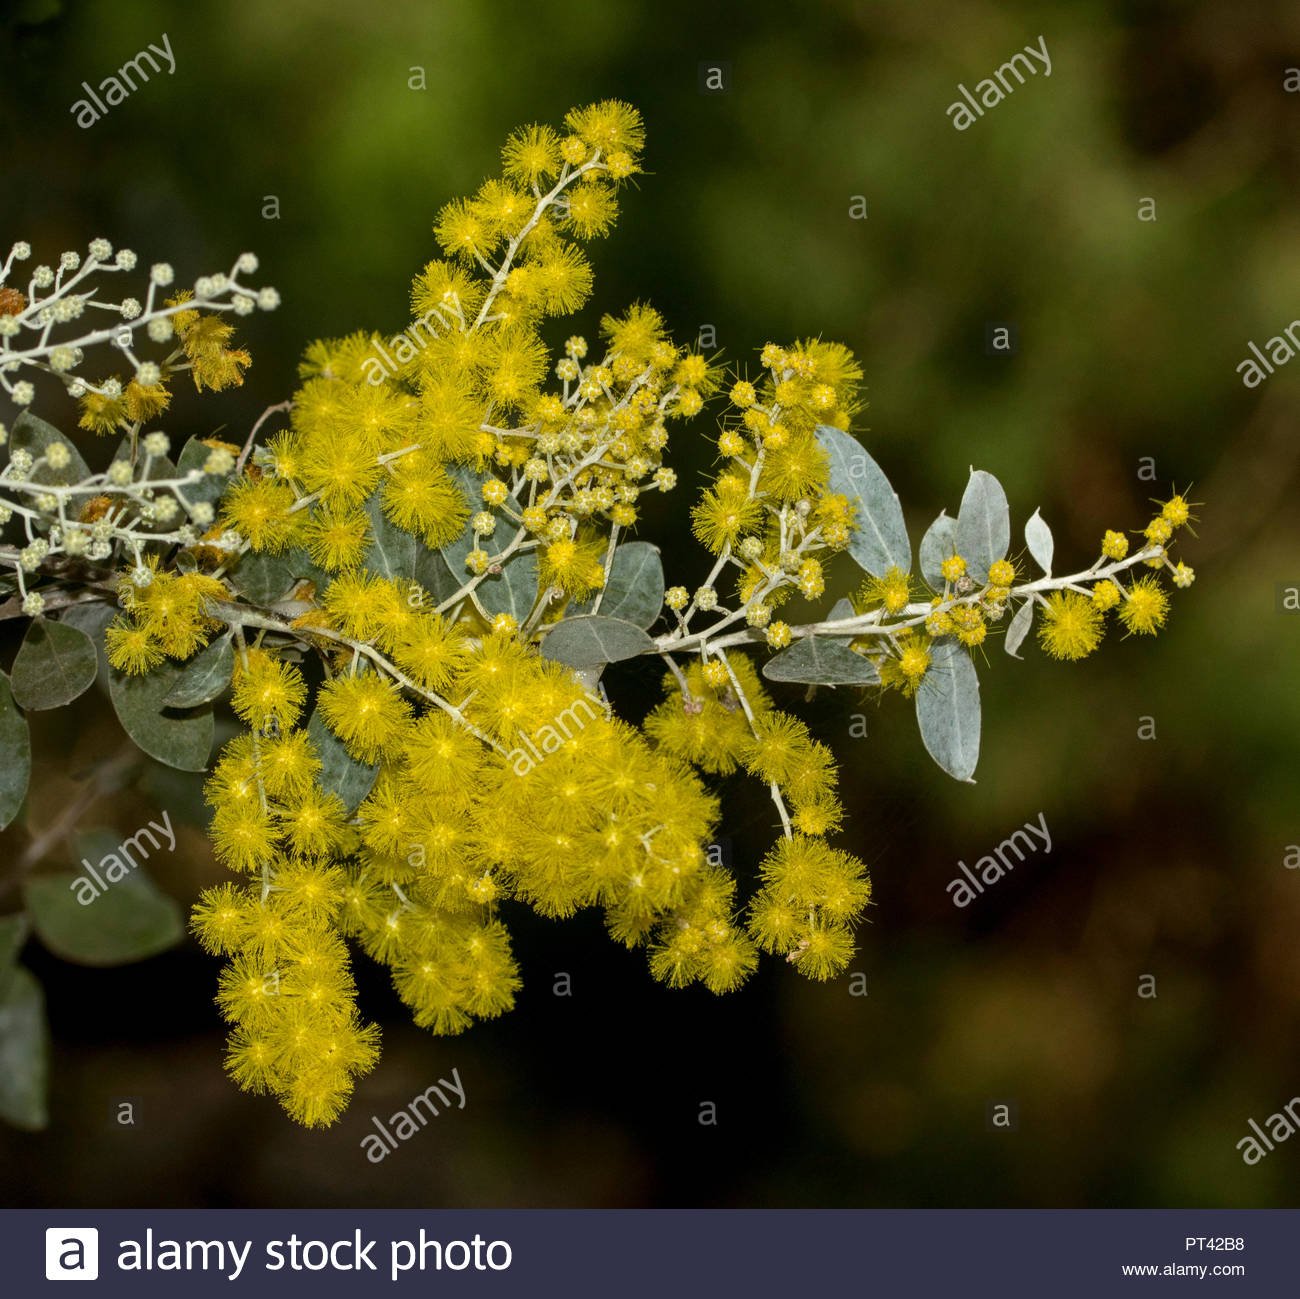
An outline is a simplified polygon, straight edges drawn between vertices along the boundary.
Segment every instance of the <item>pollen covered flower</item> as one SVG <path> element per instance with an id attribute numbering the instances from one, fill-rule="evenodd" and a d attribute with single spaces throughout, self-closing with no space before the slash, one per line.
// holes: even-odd
<path id="1" fill-rule="evenodd" d="M 401 741 L 409 709 L 399 693 L 387 680 L 372 671 L 336 677 L 321 688 L 318 699 L 321 716 L 331 731 L 341 739 L 352 755 L 364 762 L 373 762 L 388 749 Z"/>
<path id="2" fill-rule="evenodd" d="M 1145 576 L 1133 581 L 1118 612 L 1119 618 L 1130 633 L 1148 635 L 1154 635 L 1165 622 L 1168 610 L 1168 597 L 1155 578 Z"/>
<path id="3" fill-rule="evenodd" d="M 1062 660 L 1078 660 L 1092 653 L 1101 641 L 1103 630 L 1102 613 L 1092 599 L 1074 592 L 1057 591 L 1047 597 L 1038 628 L 1038 638 L 1043 648 L 1051 657 Z"/>
<path id="4" fill-rule="evenodd" d="M 232 706 L 237 714 L 257 731 L 273 722 L 282 729 L 292 726 L 297 719 L 306 696 L 306 685 L 300 672 L 290 664 L 278 661 L 261 649 L 251 649 L 237 659 L 234 673 Z"/>

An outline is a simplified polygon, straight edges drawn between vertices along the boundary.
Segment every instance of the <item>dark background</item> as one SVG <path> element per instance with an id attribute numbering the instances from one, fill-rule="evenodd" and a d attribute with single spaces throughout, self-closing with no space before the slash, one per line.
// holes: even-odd
<path id="1" fill-rule="evenodd" d="M 49 1131 L 0 1134 L 0 1194 L 8 1205 L 891 1205 L 1295 1205 L 1300 1184 L 1300 1138 L 1247 1168 L 1234 1144 L 1300 1091 L 1300 872 L 1282 864 L 1299 836 L 1297 618 L 1277 613 L 1275 584 L 1300 581 L 1295 364 L 1247 391 L 1235 365 L 1300 313 L 1299 94 L 1285 92 L 1286 68 L 1300 66 L 1300 9 L 1285 3 L 874 4 L 524 3 L 63 3 L 6 4 L 0 128 L 2 242 L 26 237 L 44 261 L 101 234 L 192 279 L 253 248 L 285 305 L 240 327 L 255 359 L 245 388 L 169 412 L 169 431 L 242 435 L 263 407 L 290 396 L 305 341 L 362 327 L 402 328 L 410 275 L 436 251 L 429 225 L 439 205 L 490 175 L 508 130 L 602 96 L 631 99 L 648 122 L 647 168 L 612 237 L 594 248 L 598 287 L 591 311 L 553 328 L 554 342 L 633 300 L 652 300 L 685 341 L 710 323 L 729 363 L 751 364 L 763 342 L 819 334 L 853 346 L 866 369 L 870 405 L 856 429 L 897 485 L 917 536 L 942 505 L 954 511 L 972 462 L 1004 479 L 1018 527 L 1037 505 L 1056 530 L 1059 562 L 1090 563 L 1103 527 L 1140 528 L 1155 496 L 1192 484 L 1202 522 L 1180 549 L 1199 574 L 1158 640 L 1112 638 L 1086 663 L 1014 662 L 990 645 L 979 784 L 955 785 L 926 759 L 905 701 L 820 697 L 804 712 L 842 757 L 850 845 L 872 864 L 876 894 L 856 963 L 870 995 L 808 983 L 770 961 L 741 993 L 673 992 L 651 982 L 641 956 L 612 947 L 596 918 L 512 921 L 526 985 L 513 1014 L 457 1039 L 431 1039 L 410 1026 L 384 980 L 359 960 L 364 1008 L 385 1025 L 385 1057 L 334 1130 L 307 1134 L 223 1077 L 215 965 L 192 945 L 114 972 L 73 968 L 29 945 L 24 961 L 44 979 L 55 1040 Z M 25 846 L 125 739 L 100 698 L 34 725 L 37 764 L 27 819 L 3 836 L 0 890 Z M 142 766 L 126 790 L 90 809 L 85 823 L 131 831 L 164 808 L 192 823 L 152 873 L 184 905 L 221 874 L 203 843 L 197 780 Z M 706 569 L 679 520 L 710 461 L 708 412 L 674 442 L 684 488 L 640 533 L 663 544 L 670 581 L 696 582 Z M 386 1116 L 455 1066 L 469 1101 L 375 1167 L 359 1148 L 372 1114 Z M 955 871 L 1043 812 L 1054 846 L 963 912 L 943 890 Z M 1043 34 L 1053 65 L 961 134 L 943 111 L 958 93 Z M 69 105 L 165 30 L 178 66 L 81 131 Z M 740 784 L 726 787 L 726 833 L 744 875 L 772 840 L 771 809 Z M 988 357 L 984 331 L 994 321 L 1017 326 L 1017 354 Z M 729 62 L 729 93 L 698 93 L 700 63 Z M 1018 1131 L 989 1132 L 985 1110 L 995 1100 L 1018 1106 Z M 658 674 L 635 670 L 614 684 L 635 709 Z M 35 411 L 68 428 L 71 409 L 44 383 Z M 139 1126 L 115 1130 L 109 1111 L 124 1096 L 138 1101 Z M 555 971 L 572 974 L 573 996 L 552 996 Z M 866 714 L 867 740 L 849 739 L 851 713 Z M 1140 457 L 1154 457 L 1158 482 L 1138 481 Z M 428 89 L 407 89 L 412 64 L 426 68 Z M 1156 222 L 1137 220 L 1141 198 L 1156 198 Z M 703 1101 L 717 1104 L 716 1127 L 696 1121 Z M 259 216 L 275 193 L 282 219 Z"/>

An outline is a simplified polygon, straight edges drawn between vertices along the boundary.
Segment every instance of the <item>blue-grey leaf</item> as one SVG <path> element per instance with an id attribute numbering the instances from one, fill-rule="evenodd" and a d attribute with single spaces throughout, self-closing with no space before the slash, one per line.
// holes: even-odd
<path id="1" fill-rule="evenodd" d="M 414 572 L 419 541 L 415 535 L 400 527 L 387 518 L 382 509 L 382 490 L 375 490 L 367 499 L 366 510 L 370 523 L 371 541 L 362 561 L 365 568 L 376 575 L 390 579 L 400 577 L 410 578 Z"/>
<path id="2" fill-rule="evenodd" d="M 26 796 L 31 772 L 31 756 L 30 735 L 27 721 L 14 702 L 8 676 L 0 671 L 0 830 L 6 828 L 15 818 L 22 806 Z"/>
<path id="3" fill-rule="evenodd" d="M 1025 540 L 1031 554 L 1047 576 L 1051 575 L 1054 556 L 1054 539 L 1050 528 L 1036 509 L 1025 525 Z"/>
<path id="4" fill-rule="evenodd" d="M 69 452 L 69 461 L 63 468 L 56 470 L 45 464 L 33 469 L 30 475 L 31 481 L 63 485 L 82 482 L 90 475 L 89 467 L 73 442 L 53 426 L 24 409 L 15 419 L 9 433 L 8 445 L 10 453 L 15 450 L 26 450 L 37 460 L 52 444 L 59 443 Z"/>
<path id="5" fill-rule="evenodd" d="M 1005 639 L 1004 648 L 1009 655 L 1020 658 L 1018 651 L 1029 631 L 1032 624 L 1035 603 L 1033 599 L 1026 599 L 1017 610 L 1008 628 Z"/>
<path id="6" fill-rule="evenodd" d="M 90 966 L 107 967 L 143 960 L 178 944 L 184 937 L 185 928 L 179 903 L 156 887 L 135 855 L 148 856 L 150 849 L 136 833 L 137 845 L 122 844 L 116 831 L 97 830 L 77 836 L 76 851 L 84 870 L 34 876 L 24 884 L 23 895 L 37 936 L 50 951 L 67 960 Z M 103 885 L 96 885 L 84 865 L 88 861 Z M 107 871 L 118 877 L 110 883 Z"/>
<path id="7" fill-rule="evenodd" d="M 110 697 L 120 722 L 131 739 L 148 755 L 169 766 L 188 771 L 200 771 L 206 768 L 214 737 L 214 721 L 211 708 L 173 715 L 163 711 L 168 697 L 183 671 L 179 665 L 167 661 L 141 676 L 128 676 L 110 668 L 108 675 Z"/>
<path id="8" fill-rule="evenodd" d="M 0 999 L 0 1117 L 17 1127 L 31 1131 L 43 1129 L 48 1124 L 47 1091 L 49 1051 L 49 1032 L 45 1014 L 43 990 L 37 979 L 24 967 L 16 967 Z"/>
<path id="9" fill-rule="evenodd" d="M 767 661 L 761 672 L 766 679 L 777 681 L 834 686 L 841 685 L 867 685 L 879 683 L 879 675 L 871 661 L 853 651 L 843 640 L 824 636 L 809 636 L 799 640 Z"/>
<path id="10" fill-rule="evenodd" d="M 616 548 L 610 574 L 602 595 L 598 612 L 605 616 L 621 618 L 643 628 L 649 628 L 661 612 L 665 587 L 662 561 L 658 547 L 646 542 L 634 541 L 620 543 Z M 595 601 L 593 597 L 574 606 L 573 613 L 578 616 L 592 612 Z"/>
<path id="11" fill-rule="evenodd" d="M 31 622 L 13 665 L 11 684 L 15 701 L 27 711 L 57 708 L 74 701 L 94 683 L 99 667 L 95 647 L 90 637 L 77 627 L 43 618 Z"/>
<path id="12" fill-rule="evenodd" d="M 211 643 L 181 667 L 180 675 L 163 701 L 165 708 L 188 708 L 201 706 L 216 699 L 231 682 L 234 663 L 231 633 L 227 633 Z"/>
<path id="13" fill-rule="evenodd" d="M 631 658 L 654 650 L 654 643 L 644 630 L 624 620 L 597 615 L 563 619 L 548 632 L 541 646 L 541 656 L 581 669 L 590 668 Z"/>
<path id="14" fill-rule="evenodd" d="M 847 433 L 828 425 L 819 425 L 816 430 L 817 440 L 829 455 L 830 491 L 848 496 L 854 507 L 854 528 L 850 537 L 849 552 L 858 564 L 873 576 L 882 577 L 893 567 L 907 574 L 911 567 L 911 547 L 899 499 L 881 468 L 857 441 Z"/>
<path id="15" fill-rule="evenodd" d="M 955 537 L 956 520 L 942 511 L 924 535 L 919 548 L 919 561 L 922 574 L 929 585 L 936 593 L 942 593 L 945 588 L 945 580 L 940 566 L 943 561 L 951 557 L 957 550 Z"/>
<path id="16" fill-rule="evenodd" d="M 529 551 L 515 556 L 504 564 L 500 573 L 484 578 L 475 589 L 474 595 L 482 609 L 489 615 L 508 613 L 521 625 L 525 622 L 532 610 L 538 595 L 538 565 L 536 553 Z"/>
<path id="17" fill-rule="evenodd" d="M 29 934 L 30 927 L 28 919 L 24 911 L 0 917 L 0 1000 L 3 999 L 14 970 L 16 962 Z"/>
<path id="18" fill-rule="evenodd" d="M 234 476 L 232 471 L 225 474 L 206 474 L 195 482 L 180 489 L 181 493 L 189 503 L 205 502 L 215 505 Z M 195 471 L 202 471 L 207 460 L 214 448 L 205 444 L 196 436 L 189 439 L 183 447 L 177 462 L 178 473 L 183 476 Z"/>
<path id="19" fill-rule="evenodd" d="M 969 575 L 982 584 L 987 582 L 989 565 L 1006 556 L 1010 543 L 1010 519 L 1007 498 L 1001 485 L 995 477 L 985 471 L 972 470 L 962 501 L 956 525 L 955 540 L 958 553 L 965 559 Z"/>
<path id="20" fill-rule="evenodd" d="M 978 762 L 981 724 L 981 710 L 978 678 L 968 652 L 954 640 L 945 638 L 934 642 L 931 649 L 931 662 L 916 696 L 917 719 L 925 748 L 939 765 L 958 780 L 971 781 Z"/>
<path id="21" fill-rule="evenodd" d="M 313 711 L 306 728 L 308 735 L 322 762 L 319 783 L 324 791 L 338 794 L 350 816 L 374 786 L 379 769 L 378 765 L 359 762 L 350 755 L 343 744 L 325 724 L 318 709 Z"/>

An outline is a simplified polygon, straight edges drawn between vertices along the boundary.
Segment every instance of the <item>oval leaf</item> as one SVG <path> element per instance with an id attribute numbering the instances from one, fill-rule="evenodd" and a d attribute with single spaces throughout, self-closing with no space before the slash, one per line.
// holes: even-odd
<path id="1" fill-rule="evenodd" d="M 40 710 L 60 707 L 74 700 L 92 685 L 98 672 L 98 660 L 93 642 L 85 632 L 76 627 L 47 619 L 37 619 L 31 623 L 14 662 L 11 683 L 15 701 L 27 710 Z"/>
<path id="2" fill-rule="evenodd" d="M 624 620 L 597 615 L 588 615 L 561 620 L 546 636 L 541 649 L 542 656 L 578 668 L 590 668 L 631 658 L 654 650 L 654 643 L 644 630 Z"/>
<path id="3" fill-rule="evenodd" d="M 37 936 L 50 951 L 67 960 L 89 966 L 106 967 L 146 959 L 178 944 L 185 937 L 181 910 L 176 901 L 160 891 L 134 860 L 127 845 L 119 844 L 113 832 L 98 832 L 79 837 L 79 849 L 105 885 L 102 890 L 92 882 L 87 869 L 80 875 L 68 872 L 32 877 L 24 886 L 24 895 Z M 128 872 L 110 884 L 104 872 L 123 869 Z"/>
<path id="4" fill-rule="evenodd" d="M 994 476 L 982 470 L 972 470 L 962 501 L 956 525 L 955 538 L 958 553 L 966 560 L 968 573 L 979 583 L 987 582 L 989 565 L 1005 556 L 1010 544 L 1010 520 L 1008 502 L 1002 486 Z"/>
<path id="5" fill-rule="evenodd" d="M 635 541 L 621 543 L 616 549 L 608 580 L 600 598 L 599 613 L 604 616 L 621 618 L 645 629 L 649 628 L 661 612 L 665 587 L 663 567 L 659 548 L 651 543 Z M 594 598 L 574 606 L 574 615 L 581 615 L 593 612 Z"/>
<path id="6" fill-rule="evenodd" d="M 458 586 L 464 584 L 470 577 L 464 561 L 477 542 L 477 538 L 468 524 L 458 537 L 440 549 L 451 574 Z M 468 503 L 471 513 L 485 508 L 482 496 L 482 488 L 487 476 L 463 465 L 451 464 L 444 467 Z M 518 514 L 518 503 L 512 496 L 510 502 Z"/>
<path id="7" fill-rule="evenodd" d="M 382 510 L 382 491 L 376 490 L 367 498 L 366 509 L 370 522 L 371 542 L 363 560 L 363 567 L 384 578 L 409 577 L 414 573 L 418 541 L 415 535 L 392 522 Z"/>
<path id="8" fill-rule="evenodd" d="M 878 684 L 879 676 L 875 666 L 866 658 L 856 653 L 844 641 L 826 637 L 809 636 L 802 639 L 773 657 L 763 666 L 762 673 L 768 680 L 833 686 Z"/>
<path id="9" fill-rule="evenodd" d="M 0 998 L 3 998 L 15 968 L 15 964 L 28 935 L 29 925 L 26 915 L 22 912 L 0 917 Z"/>
<path id="10" fill-rule="evenodd" d="M 916 696 L 917 718 L 925 748 L 939 765 L 958 780 L 971 781 L 978 761 L 980 741 L 981 714 L 978 678 L 969 655 L 955 640 L 944 638 L 933 643 L 930 664 Z"/>
<path id="11" fill-rule="evenodd" d="M 942 511 L 924 535 L 919 548 L 919 561 L 922 574 L 929 585 L 937 594 L 945 590 L 945 580 L 940 566 L 944 560 L 956 553 L 955 529 L 957 521 Z"/>
<path id="12" fill-rule="evenodd" d="M 280 554 L 247 552 L 239 558 L 229 575 L 231 584 L 252 603 L 267 606 L 284 597 L 293 587 L 298 579 L 310 575 L 314 566 L 304 550 L 293 550 Z"/>
<path id="13" fill-rule="evenodd" d="M 46 464 L 31 471 L 31 481 L 65 485 L 82 481 L 90 476 L 90 470 L 74 443 L 53 426 L 24 410 L 16 418 L 10 430 L 9 445 L 11 451 L 19 449 L 27 450 L 35 458 L 39 458 L 52 444 L 59 443 L 69 452 L 69 462 L 57 471 Z"/>
<path id="14" fill-rule="evenodd" d="M 1054 539 L 1050 528 L 1042 518 L 1037 508 L 1025 525 L 1025 540 L 1031 554 L 1047 576 L 1051 576 L 1054 553 Z"/>
<path id="15" fill-rule="evenodd" d="M 535 552 L 526 552 L 508 561 L 500 574 L 487 577 L 475 588 L 474 597 L 488 616 L 503 613 L 511 614 L 521 626 L 526 621 L 538 597 L 538 564 Z"/>
<path id="16" fill-rule="evenodd" d="M 1007 630 L 1004 647 L 1009 655 L 1020 658 L 1018 651 L 1033 624 L 1034 601 L 1028 598 L 1017 610 Z"/>
<path id="17" fill-rule="evenodd" d="M 848 497 L 855 508 L 855 525 L 849 542 L 849 552 L 862 568 L 873 576 L 882 577 L 893 567 L 907 574 L 911 566 L 911 547 L 900 502 L 880 467 L 852 436 L 829 425 L 818 425 L 816 437 L 829 456 L 830 490 Z"/>
<path id="18" fill-rule="evenodd" d="M 210 644 L 182 667 L 179 676 L 163 701 L 164 706 L 170 708 L 191 708 L 200 706 L 215 700 L 231 682 L 235 658 L 229 632 Z"/>
<path id="19" fill-rule="evenodd" d="M 192 503 L 205 502 L 215 505 L 233 476 L 233 470 L 225 474 L 204 474 L 203 478 L 180 489 L 186 500 Z M 183 447 L 177 462 L 177 468 L 180 476 L 195 471 L 202 471 L 205 463 L 214 448 L 197 437 L 191 437 Z"/>
<path id="20" fill-rule="evenodd" d="M 322 762 L 322 769 L 318 777 L 322 789 L 339 795 L 349 815 L 353 814 L 361 802 L 369 793 L 377 777 L 378 765 L 362 763 L 351 757 L 343 744 L 325 724 L 318 711 L 314 709 L 307 726 L 307 732 Z"/>
<path id="21" fill-rule="evenodd" d="M 0 830 L 6 828 L 18 813 L 26 796 L 31 770 L 30 735 L 27 720 L 14 704 L 8 676 L 0 671 Z"/>
<path id="22" fill-rule="evenodd" d="M 214 719 L 210 709 L 195 713 L 171 715 L 163 711 L 167 697 L 176 686 L 183 670 L 179 665 L 168 662 L 151 669 L 145 676 L 127 676 L 111 668 L 108 675 L 110 697 L 120 722 L 127 733 L 143 751 L 166 765 L 189 771 L 200 771 L 206 768 L 214 737 Z"/>
<path id="23" fill-rule="evenodd" d="M 24 968 L 18 966 L 0 996 L 0 1117 L 17 1127 L 31 1131 L 43 1129 L 47 1124 L 47 1094 L 49 1035 L 41 986 L 34 976 Z"/>

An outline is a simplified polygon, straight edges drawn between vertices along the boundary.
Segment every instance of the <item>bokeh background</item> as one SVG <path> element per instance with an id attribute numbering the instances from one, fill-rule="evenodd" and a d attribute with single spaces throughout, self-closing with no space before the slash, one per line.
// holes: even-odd
<path id="1" fill-rule="evenodd" d="M 942 506 L 955 510 L 971 463 L 1004 479 L 1018 526 L 1038 506 L 1057 531 L 1057 556 L 1089 562 L 1103 527 L 1141 527 L 1153 496 L 1191 485 L 1202 521 L 1181 552 L 1200 574 L 1157 642 L 1119 639 L 1078 666 L 989 652 L 979 783 L 955 785 L 926 758 L 904 701 L 819 696 L 804 713 L 843 759 L 849 845 L 871 862 L 877 898 L 855 963 L 869 995 L 805 982 L 774 963 L 729 999 L 653 985 L 640 955 L 612 948 L 596 919 L 515 922 L 525 986 L 514 1013 L 458 1039 L 431 1039 L 410 1026 L 386 983 L 360 963 L 364 1007 L 385 1025 L 386 1055 L 334 1130 L 308 1135 L 224 1079 L 212 963 L 192 945 L 117 971 L 78 969 L 29 944 L 23 960 L 44 980 L 54 1036 L 49 1130 L 0 1133 L 0 1194 L 7 1205 L 414 1206 L 531 1205 L 1294 1206 L 1300 1193 L 1300 1137 L 1248 1168 L 1234 1144 L 1300 1091 L 1300 871 L 1283 863 L 1300 836 L 1300 618 L 1278 612 L 1275 584 L 1300 582 L 1298 361 L 1248 391 L 1235 365 L 1300 314 L 1300 94 L 1286 91 L 1287 68 L 1300 66 L 1300 9 L 1289 3 L 850 3 L 699 5 L 678 0 L 427 3 L 10 0 L 0 33 L 0 233 L 52 258 L 100 233 L 192 278 L 254 248 L 285 305 L 240 331 L 255 359 L 244 389 L 174 409 L 173 431 L 242 434 L 263 407 L 288 397 L 304 341 L 361 327 L 402 328 L 409 275 L 433 253 L 432 215 L 492 171 L 507 131 L 601 96 L 629 98 L 646 114 L 649 166 L 612 237 L 594 249 L 598 294 L 577 327 L 633 300 L 653 300 L 685 340 L 710 324 L 729 363 L 751 365 L 763 342 L 819 334 L 852 345 L 866 367 L 869 404 L 857 430 L 900 490 L 916 537 Z M 104 700 L 90 695 L 70 715 L 39 718 L 31 806 L 0 847 L 0 910 L 27 847 L 125 742 Z M 221 874 L 204 845 L 198 781 L 144 763 L 86 811 L 83 823 L 132 831 L 165 808 L 185 824 L 177 852 L 149 869 L 182 904 Z M 372 1114 L 387 1115 L 455 1066 L 469 1099 L 375 1167 L 359 1148 Z M 962 912 L 943 889 L 955 871 L 1043 812 L 1054 847 Z M 178 66 L 83 131 L 69 105 L 165 30 Z M 946 105 L 1041 33 L 1053 65 L 961 134 Z M 771 840 L 771 809 L 740 784 L 727 788 L 726 834 L 743 873 Z M 660 511 L 640 534 L 663 545 L 670 580 L 697 581 L 706 569 L 675 512 Z M 677 438 L 676 462 L 689 492 L 710 463 L 707 417 Z M 728 93 L 698 92 L 703 61 L 729 63 Z M 1014 323 L 1017 353 L 988 356 L 986 327 Z M 987 1130 L 993 1101 L 1018 1106 L 1016 1132 Z M 135 1129 L 114 1128 L 109 1107 L 125 1096 L 139 1105 Z M 67 427 L 69 411 L 45 385 L 36 412 Z M 634 671 L 613 683 L 632 702 L 657 685 Z M 572 975 L 572 997 L 551 995 L 556 971 Z M 67 868 L 66 844 L 35 868 Z"/>

